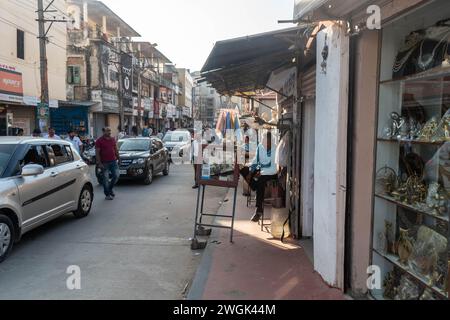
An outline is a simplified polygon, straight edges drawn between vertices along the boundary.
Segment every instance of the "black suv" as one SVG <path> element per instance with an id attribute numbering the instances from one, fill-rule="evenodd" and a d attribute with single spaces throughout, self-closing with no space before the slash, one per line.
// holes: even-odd
<path id="1" fill-rule="evenodd" d="M 169 153 L 160 139 L 154 137 L 150 138 L 136 138 L 124 139 L 119 141 L 119 147 L 120 159 L 119 163 L 120 173 L 120 179 L 133 179 L 143 181 L 146 185 L 150 185 L 153 181 L 154 176 L 161 173 L 166 176 L 169 175 L 170 164 L 169 161 Z"/>

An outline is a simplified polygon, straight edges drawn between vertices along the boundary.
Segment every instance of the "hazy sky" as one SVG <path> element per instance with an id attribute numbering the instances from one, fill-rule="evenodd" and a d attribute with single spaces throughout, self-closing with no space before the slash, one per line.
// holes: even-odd
<path id="1" fill-rule="evenodd" d="M 102 0 L 107 5 L 143 36 L 143 40 L 158 44 L 158 49 L 164 53 L 177 67 L 190 68 L 192 72 L 201 69 L 216 41 L 259 33 L 294 26 L 290 24 L 278 24 L 277 20 L 291 20 L 293 15 L 294 0 Z"/>

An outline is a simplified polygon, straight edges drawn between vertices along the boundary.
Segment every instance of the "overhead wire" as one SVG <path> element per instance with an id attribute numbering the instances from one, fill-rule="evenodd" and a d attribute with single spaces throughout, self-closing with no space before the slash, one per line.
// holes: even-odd
<path id="1" fill-rule="evenodd" d="M 39 36 L 38 34 L 29 30 L 24 29 L 23 27 L 18 25 L 15 23 L 4 18 L 0 17 L 0 21 L 2 21 L 7 24 L 18 29 L 30 34 L 38 38 Z M 48 42 L 59 48 L 63 50 L 66 50 L 66 48 L 61 45 L 56 43 L 49 39 L 48 38 Z"/>

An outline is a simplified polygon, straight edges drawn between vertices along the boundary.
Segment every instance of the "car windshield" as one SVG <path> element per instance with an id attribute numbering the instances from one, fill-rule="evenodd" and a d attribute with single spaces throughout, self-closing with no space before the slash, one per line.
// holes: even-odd
<path id="1" fill-rule="evenodd" d="M 123 142 L 119 143 L 120 147 L 119 151 L 149 151 L 150 149 L 150 140 L 124 140 Z"/>
<path id="2" fill-rule="evenodd" d="M 0 176 L 3 176 L 4 172 L 7 167 L 12 155 L 13 154 L 16 147 L 16 145 L 0 145 Z"/>
<path id="3" fill-rule="evenodd" d="M 164 138 L 163 141 L 166 142 L 184 142 L 188 141 L 188 136 L 189 134 L 185 132 L 168 132 Z"/>

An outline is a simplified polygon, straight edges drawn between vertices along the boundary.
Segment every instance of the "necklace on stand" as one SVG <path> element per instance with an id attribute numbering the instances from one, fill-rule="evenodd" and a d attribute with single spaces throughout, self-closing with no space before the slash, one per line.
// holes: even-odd
<path id="1" fill-rule="evenodd" d="M 398 73 L 403 67 L 405 64 L 409 59 L 412 54 L 415 50 L 415 48 L 412 48 L 411 50 L 406 53 L 404 57 L 399 60 L 396 60 L 393 69 L 394 73 Z"/>
<path id="2" fill-rule="evenodd" d="M 448 52 L 449 47 L 449 43 L 447 41 L 444 52 L 443 66 L 444 66 L 448 67 L 450 64 L 450 56 Z"/>
<path id="3" fill-rule="evenodd" d="M 450 32 L 447 32 L 444 37 L 440 40 L 434 48 L 432 52 L 426 60 L 424 62 L 423 47 L 424 43 L 426 40 L 424 39 L 421 44 L 420 48 L 420 52 L 417 64 L 418 64 L 418 66 L 422 71 L 426 70 L 433 61 L 434 58 L 437 50 L 444 40 L 449 37 Z"/>
<path id="4" fill-rule="evenodd" d="M 403 47 L 400 51 L 396 58 L 393 69 L 394 73 L 398 73 L 409 59 L 417 47 L 418 44 L 420 43 L 421 37 L 418 33 L 413 33 L 408 36 L 406 41 Z M 399 58 L 400 54 L 402 53 L 405 52 L 405 55 L 401 58 Z"/>

